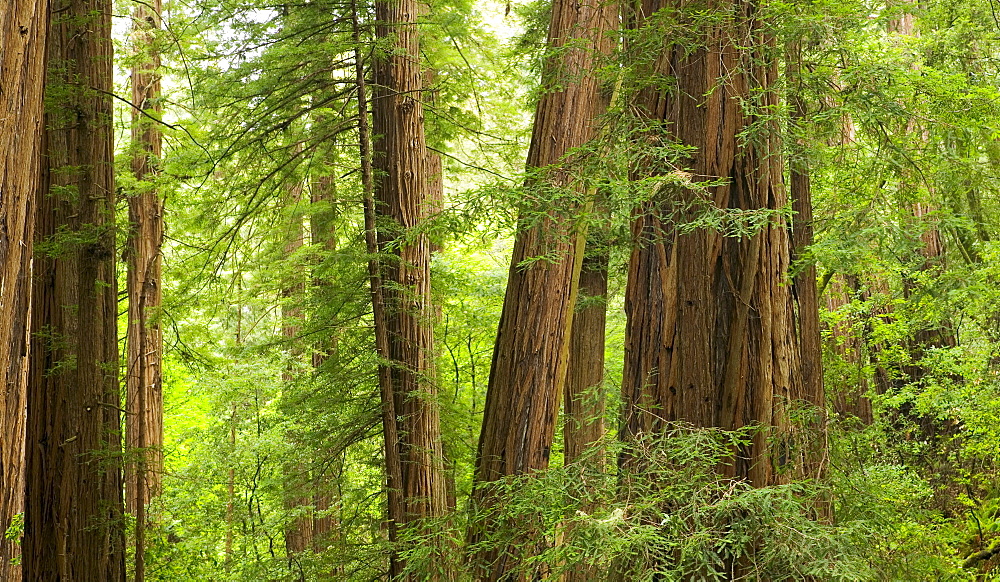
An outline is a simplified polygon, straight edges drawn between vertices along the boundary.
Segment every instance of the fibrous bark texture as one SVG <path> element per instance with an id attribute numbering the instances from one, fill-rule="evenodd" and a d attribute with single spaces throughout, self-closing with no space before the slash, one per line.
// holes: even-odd
<path id="1" fill-rule="evenodd" d="M 113 168 L 111 86 L 112 80 L 111 3 L 105 0 L 62 0 L 51 3 L 52 22 L 49 32 L 47 92 L 54 106 L 46 110 L 46 153 L 36 200 L 37 208 L 32 306 L 32 346 L 29 359 L 26 436 L 27 459 L 23 572 L 25 580 L 102 581 L 125 580 L 120 415 L 121 392 L 118 377 Z"/>
<path id="2" fill-rule="evenodd" d="M 365 68 L 361 50 L 359 13 L 356 0 L 351 1 L 352 33 L 355 44 L 355 76 L 358 111 L 358 122 L 359 150 L 363 190 L 365 243 L 369 257 L 368 264 L 375 349 L 381 361 L 378 367 L 378 378 L 383 432 L 387 506 L 387 526 L 389 542 L 395 544 L 398 540 L 398 528 L 393 516 L 401 515 L 405 508 L 402 498 L 400 456 L 392 376 L 389 364 L 389 344 L 382 272 L 376 229 L 376 215 L 374 195 L 374 172 L 372 160 L 372 135 L 368 124 L 369 114 Z M 389 576 L 397 577 L 404 567 L 396 553 L 391 553 L 389 560 Z"/>
<path id="3" fill-rule="evenodd" d="M 10 582 L 21 581 L 20 567 L 10 563 L 19 553 L 18 545 L 4 536 L 14 517 L 23 509 L 25 387 L 34 199 L 39 177 L 39 157 L 43 124 L 43 88 L 48 6 L 47 0 L 0 0 L 0 107 L 0 151 L 4 152 L 0 168 L 0 308 L 3 314 L 0 318 L 0 579 Z"/>
<path id="4" fill-rule="evenodd" d="M 756 433 L 751 444 L 735 452 L 722 473 L 764 486 L 789 477 L 796 451 L 788 436 L 788 406 L 804 397 L 792 295 L 787 284 L 791 244 L 785 221 L 775 212 L 786 204 L 775 122 L 767 119 L 777 102 L 772 87 L 777 74 L 774 42 L 765 31 L 754 0 L 718 0 L 697 4 L 699 12 L 686 13 L 687 1 L 642 0 L 626 18 L 644 42 L 633 51 L 639 59 L 653 36 L 663 38 L 656 25 L 669 17 L 682 23 L 697 17 L 699 25 L 676 30 L 697 30 L 692 38 L 676 38 L 640 65 L 658 82 L 638 88 L 633 101 L 648 144 L 658 146 L 683 145 L 672 165 L 650 164 L 650 173 L 663 175 L 649 202 L 636 209 L 626 299 L 627 322 L 623 389 L 624 415 L 620 436 L 628 442 L 662 435 L 672 421 L 733 430 L 756 423 L 766 428 Z M 711 216 L 718 227 L 678 227 Z M 767 216 L 754 227 L 741 226 L 741 216 Z M 640 470 L 641 460 L 625 454 L 622 463 Z"/>
<path id="5" fill-rule="evenodd" d="M 586 251 L 579 276 L 578 301 L 572 324 L 563 407 L 564 462 L 568 466 L 575 465 L 577 469 L 576 494 L 586 501 L 580 505 L 580 510 L 590 514 L 598 507 L 593 498 L 600 494 L 597 476 L 605 470 L 604 450 L 595 448 L 605 435 L 605 407 L 604 376 L 609 254 L 604 240 L 597 240 L 593 236 L 588 238 Z M 569 565 L 563 576 L 563 582 L 587 582 L 603 578 L 601 568 L 581 563 Z M 564 535 L 571 535 L 573 529 L 571 524 Z"/>
<path id="6" fill-rule="evenodd" d="M 605 407 L 603 390 L 608 281 L 608 250 L 599 248 L 584 257 L 579 277 L 578 306 L 573 318 L 564 399 L 564 457 L 566 465 L 575 462 L 591 447 L 603 437 L 605 432 L 604 419 Z M 597 469 L 603 468 L 603 458 L 596 454 L 590 464 Z"/>
<path id="7" fill-rule="evenodd" d="M 416 19 L 420 9 L 416 0 L 381 0 L 376 3 L 376 38 L 393 40 L 394 51 L 376 58 L 374 69 L 373 110 L 374 164 L 378 172 L 374 187 L 378 225 L 378 245 L 384 259 L 381 267 L 388 348 L 389 377 L 396 422 L 400 481 L 398 503 L 390 503 L 388 518 L 401 528 L 422 518 L 441 516 L 447 511 L 446 489 L 436 385 L 433 381 L 433 311 L 430 294 L 430 243 L 426 234 L 415 231 L 427 218 L 428 184 L 423 107 L 420 96 L 422 80 Z M 393 560 L 393 574 L 399 574 L 402 562 Z"/>
<path id="8" fill-rule="evenodd" d="M 128 197 L 129 229 L 126 251 L 127 271 L 128 325 L 126 343 L 126 447 L 130 461 L 126 468 L 126 510 L 137 518 L 136 535 L 135 574 L 137 582 L 142 582 L 145 572 L 144 547 L 148 504 L 161 490 L 163 463 L 162 331 L 158 314 L 162 301 L 162 268 L 161 251 L 164 227 L 163 203 L 153 184 L 162 152 L 162 137 L 157 120 L 161 112 L 160 98 L 159 53 L 155 45 L 155 33 L 160 27 L 161 0 L 135 5 L 133 37 L 143 58 L 132 68 L 132 102 L 137 109 L 132 112 L 132 171 L 140 187 Z"/>
<path id="9" fill-rule="evenodd" d="M 505 477 L 547 468 L 566 371 L 570 327 L 575 299 L 580 259 L 572 223 L 579 204 L 558 202 L 558 207 L 523 208 L 515 241 L 504 302 L 495 345 L 476 463 L 474 501 L 480 509 L 493 503 L 490 483 Z M 587 188 L 571 180 L 571 172 L 559 165 L 570 163 L 565 154 L 595 138 L 595 118 L 602 113 L 608 101 L 594 70 L 602 55 L 610 51 L 617 19 L 615 7 L 609 3 L 580 3 L 569 0 L 557 0 L 553 3 L 548 39 L 550 53 L 542 79 L 546 91 L 537 104 L 527 167 L 541 170 L 540 174 L 529 179 L 528 187 L 550 192 L 557 189 L 576 191 L 581 199 Z M 478 578 L 491 581 L 502 578 L 520 562 L 512 547 L 481 552 L 473 558 Z M 482 522 L 473 524 L 468 539 L 475 544 L 500 524 Z"/>
<path id="10" fill-rule="evenodd" d="M 802 380 L 802 399 L 812 407 L 813 414 L 804 416 L 812 420 L 801 427 L 804 438 L 810 439 L 805 452 L 805 464 L 801 469 L 802 474 L 818 479 L 823 474 L 826 463 L 826 424 L 819 309 L 816 263 L 808 255 L 810 246 L 814 243 L 813 207 L 808 144 L 802 135 L 796 135 L 792 142 L 789 166 L 790 192 L 793 213 L 792 228 L 793 260 L 797 262 L 792 289 L 796 307 Z M 786 53 L 786 75 L 793 80 L 788 99 L 791 111 L 791 121 L 801 133 L 807 118 L 807 105 L 801 90 L 802 45 L 799 41 L 790 44 Z"/>

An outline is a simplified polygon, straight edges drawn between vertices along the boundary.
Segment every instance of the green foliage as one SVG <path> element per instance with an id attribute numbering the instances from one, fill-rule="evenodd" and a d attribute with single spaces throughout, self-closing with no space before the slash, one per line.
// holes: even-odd
<path id="1" fill-rule="evenodd" d="M 237 0 L 167 2 L 165 32 L 148 39 L 164 56 L 166 143 L 161 175 L 141 182 L 129 175 L 130 147 L 119 148 L 117 189 L 125 197 L 154 188 L 166 201 L 168 226 L 164 254 L 166 468 L 163 493 L 153 505 L 147 552 L 148 580 L 372 580 L 385 576 L 391 552 L 402 550 L 414 578 L 431 579 L 433 567 L 449 566 L 468 580 L 466 529 L 477 508 L 469 507 L 478 436 L 515 229 L 561 218 L 605 230 L 611 259 L 606 363 L 607 426 L 616 427 L 624 344 L 625 265 L 636 243 L 629 228 L 636 207 L 670 203 L 669 226 L 679 233 L 711 228 L 731 237 L 753 236 L 766 223 L 793 218 L 790 208 L 764 211 L 714 207 L 700 195 L 720 180 L 687 172 L 691 148 L 662 138 L 664 128 L 637 119 L 630 98 L 639 89 L 676 90 L 676 78 L 650 72 L 667 47 L 688 55 L 705 47 L 702 31 L 736 16 L 697 2 L 653 15 L 656 27 L 619 33 L 628 48 L 598 63 L 600 80 L 620 93 L 599 124 L 601 139 L 570 152 L 558 167 L 522 170 L 534 101 L 569 80 L 556 72 L 542 80 L 549 2 L 495 4 L 432 0 L 420 21 L 421 55 L 429 79 L 424 100 L 428 143 L 444 158 L 445 206 L 421 230 L 442 246 L 432 262 L 438 395 L 448 476 L 454 483 L 456 509 L 442 519 L 403 531 L 399 545 L 389 543 L 377 372 L 361 204 L 351 4 L 335 0 L 266 4 Z M 796 79 L 784 73 L 777 89 L 783 99 L 794 89 L 807 104 L 806 118 L 791 122 L 784 107 L 765 107 L 757 91 L 742 106 L 753 122 L 741 138 L 747 144 L 780 128 L 789 158 L 809 164 L 818 238 L 794 269 L 815 261 L 828 308 L 823 309 L 830 452 L 822 480 L 759 488 L 725 479 L 719 471 L 749 433 L 676 427 L 665 438 L 624 446 L 612 434 L 577 465 L 562 466 L 561 442 L 552 450 L 552 469 L 499 482 L 491 508 L 504 526 L 487 534 L 484 547 L 523 540 L 522 574 L 554 577 L 582 564 L 632 580 L 977 580 L 996 574 L 997 558 L 963 568 L 964 559 L 1000 541 L 1000 378 L 1000 243 L 996 242 L 1000 194 L 1000 88 L 995 18 L 987 1 L 951 0 L 884 5 L 860 0 L 768 1 L 758 7 L 775 46 L 752 58 L 777 58 L 791 43 L 800 43 L 802 63 Z M 103 238 L 101 230 L 64 231 L 35 247 L 50 257 L 87 248 Z M 330 526 L 304 553 L 287 552 L 284 534 L 303 520 Z M 359 4 L 363 64 L 388 49 L 374 42 L 372 4 Z M 118 41 L 118 66 L 123 70 L 145 59 L 136 38 Z M 910 10 L 920 35 L 888 33 L 887 26 Z M 568 210 L 585 206 L 582 184 L 601 193 L 602 203 L 589 213 Z M 943 241 L 943 255 L 927 257 L 925 235 L 935 230 Z M 54 106 L 77 90 L 61 84 L 47 93 Z M 70 203 L 79 194 L 71 179 L 53 193 Z M 566 259 L 551 252 L 528 260 L 539 265 Z M 304 244 L 291 251 L 288 243 L 301 229 Z M 39 341 L 62 342 L 42 330 L 34 331 Z"/>
<path id="2" fill-rule="evenodd" d="M 19 545 L 24 531 L 24 513 L 19 513 L 14 515 L 7 529 L 4 533 L 3 538 Z M 10 560 L 10 565 L 15 566 L 19 565 L 21 562 L 21 557 L 19 555 Z"/>

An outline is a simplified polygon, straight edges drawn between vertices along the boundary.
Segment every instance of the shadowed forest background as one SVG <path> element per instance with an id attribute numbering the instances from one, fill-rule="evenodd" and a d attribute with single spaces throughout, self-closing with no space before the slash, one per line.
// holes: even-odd
<path id="1" fill-rule="evenodd" d="M 1000 579 L 1000 6 L 997 0 L 477 0 L 0 0 L 0 578 L 3 582 L 429 580 L 632 580 L 974 581 Z"/>

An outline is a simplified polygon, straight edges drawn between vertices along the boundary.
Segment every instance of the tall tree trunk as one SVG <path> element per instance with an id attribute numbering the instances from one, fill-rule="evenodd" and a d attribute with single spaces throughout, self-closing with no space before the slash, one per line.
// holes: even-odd
<path id="1" fill-rule="evenodd" d="M 382 266 L 392 397 L 396 414 L 402 492 L 401 507 L 390 507 L 389 518 L 402 529 L 419 520 L 444 515 L 447 511 L 446 486 L 440 428 L 440 412 L 436 401 L 437 387 L 433 377 L 434 358 L 433 315 L 430 292 L 430 242 L 426 234 L 415 231 L 426 220 L 429 203 L 423 106 L 420 99 L 422 80 L 416 19 L 420 9 L 416 0 L 378 0 L 375 4 L 376 40 L 391 40 L 394 49 L 374 63 L 373 132 L 379 137 L 374 143 L 374 165 L 380 172 L 374 186 L 378 224 L 378 247 L 384 260 Z"/>
<path id="2" fill-rule="evenodd" d="M 111 3 L 106 0 L 58 0 L 53 3 L 48 43 L 48 92 L 54 104 L 46 113 L 46 152 L 37 199 L 32 316 L 33 333 L 28 378 L 26 438 L 27 459 L 23 575 L 28 580 L 116 581 L 125 579 L 120 415 L 121 389 L 118 379 L 117 323 L 111 86 L 112 82 Z"/>
<path id="3" fill-rule="evenodd" d="M 444 170 L 442 156 L 428 145 L 425 158 L 427 183 L 426 207 L 430 221 L 438 218 L 444 209 Z M 457 506 L 457 493 L 454 462 L 447 443 L 442 442 L 442 447 L 445 476 L 446 511 L 454 511 Z M 422 93 L 424 103 L 429 107 L 436 106 L 440 91 L 435 86 L 437 72 L 431 68 L 425 68 L 422 79 L 423 85 Z M 440 232 L 432 232 L 430 238 L 430 251 L 432 255 L 443 251 L 443 237 Z M 434 305 L 434 324 L 440 324 L 444 315 L 441 305 Z M 421 16 L 426 17 L 430 12 L 430 4 L 420 3 Z M 440 377 L 434 376 L 434 382 L 438 381 Z"/>
<path id="4" fill-rule="evenodd" d="M 19 544 L 3 535 L 23 508 L 25 391 L 30 287 L 30 270 L 34 221 L 34 199 L 39 180 L 40 154 L 43 125 L 43 84 L 45 69 L 45 42 L 48 23 L 48 1 L 0 0 L 0 107 L 0 151 L 4 152 L 0 173 L 0 191 L 4 195 L 0 207 L 0 305 L 5 306 L 0 322 L 0 579 L 9 582 L 20 582 L 21 567 L 11 563 L 19 554 Z"/>
<path id="5" fill-rule="evenodd" d="M 148 519 L 145 511 L 151 499 L 160 494 L 163 459 L 162 331 L 158 314 L 162 301 L 161 251 L 164 229 L 163 204 L 153 182 L 156 178 L 162 150 L 162 136 L 157 120 L 161 112 L 160 98 L 159 56 L 155 35 L 160 26 L 161 0 L 135 5 L 133 38 L 143 58 L 132 68 L 132 101 L 136 108 L 132 114 L 132 139 L 135 150 L 132 160 L 132 170 L 140 188 L 128 198 L 130 228 L 126 248 L 128 311 L 126 389 L 126 447 L 131 462 L 126 466 L 126 510 L 136 517 L 135 581 L 143 582 L 145 574 L 145 531 Z"/>
<path id="6" fill-rule="evenodd" d="M 564 463 L 568 466 L 576 466 L 578 477 L 575 494 L 585 500 L 578 509 L 591 514 L 598 506 L 593 500 L 600 492 L 594 480 L 595 474 L 605 471 L 604 450 L 591 450 L 605 435 L 605 410 L 604 375 L 609 255 L 605 239 L 606 232 L 602 232 L 600 237 L 590 236 L 579 276 L 578 300 L 572 323 L 563 406 Z M 563 576 L 563 582 L 588 582 L 603 577 L 600 568 L 581 563 L 570 564 Z M 572 524 L 564 531 L 564 536 L 572 536 Z"/>
<path id="7" fill-rule="evenodd" d="M 311 514 L 312 498 L 308 491 L 312 488 L 308 465 L 300 460 L 286 465 L 285 470 L 285 483 L 286 489 L 285 508 L 292 511 L 306 511 L 293 519 L 286 527 L 285 536 L 286 555 L 290 561 L 298 554 L 310 548 L 313 541 L 313 518 Z M 303 352 L 300 338 L 304 316 L 301 305 L 306 290 L 305 279 L 293 274 L 286 278 L 287 285 L 282 291 L 282 335 L 289 348 L 291 360 L 282 374 L 282 379 L 289 390 L 296 378 L 296 368 Z M 284 243 L 284 256 L 289 274 L 298 272 L 295 254 L 303 247 L 305 234 L 303 225 L 302 206 L 303 187 L 301 183 L 294 183 L 289 188 L 287 201 L 290 217 Z M 297 437 L 293 432 L 287 435 L 293 442 Z"/>
<path id="8" fill-rule="evenodd" d="M 332 467 L 322 474 L 312 476 L 313 501 L 317 514 L 313 517 L 312 532 L 313 551 L 320 552 L 328 544 L 339 538 L 340 521 L 338 516 L 329 513 L 340 506 L 335 490 L 334 479 L 339 479 L 341 462 L 338 460 Z M 314 206 L 310 221 L 311 243 L 331 255 L 337 248 L 337 235 L 336 231 L 337 217 L 337 187 L 333 174 L 321 176 L 312 183 L 310 203 Z M 337 358 L 338 350 L 338 339 L 335 331 L 333 337 L 321 339 L 319 345 L 314 346 L 312 357 L 312 364 L 315 374 L 328 358 Z M 318 275 L 314 275 L 313 284 L 318 290 L 327 284 Z M 328 171 L 332 173 L 338 168 L 334 157 Z M 342 575 L 341 570 L 335 570 L 333 576 Z M 336 152 L 336 143 L 329 150 Z"/>
<path id="9" fill-rule="evenodd" d="M 398 527 L 395 518 L 405 512 L 402 487 L 402 473 L 395 402 L 393 395 L 393 380 L 389 364 L 390 353 L 382 269 L 376 227 L 376 213 L 374 193 L 374 173 L 372 153 L 372 134 L 368 123 L 369 117 L 367 87 L 361 41 L 361 33 L 357 0 L 351 0 L 351 9 L 355 64 L 355 79 L 357 92 L 359 149 L 363 192 L 365 244 L 369 257 L 368 266 L 372 304 L 372 316 L 376 352 L 381 361 L 378 367 L 378 376 L 383 432 L 387 506 L 387 529 L 390 543 L 394 545 L 398 542 Z M 395 551 L 389 557 L 389 577 L 398 577 L 404 566 Z"/>
<path id="10" fill-rule="evenodd" d="M 537 209 L 525 209 L 521 214 L 495 346 L 476 461 L 473 507 L 482 509 L 495 502 L 490 484 L 505 477 L 547 468 L 567 368 L 569 337 L 582 253 L 582 233 L 573 233 L 574 214 L 580 206 L 572 204 L 554 209 L 550 217 L 540 219 L 533 215 Z M 549 88 L 537 103 L 532 139 L 527 161 L 528 168 L 545 169 L 543 174 L 529 179 L 528 187 L 572 189 L 581 194 L 588 189 L 573 181 L 565 154 L 595 138 L 595 118 L 603 112 L 607 102 L 595 72 L 598 60 L 610 51 L 616 22 L 616 8 L 610 3 L 582 4 L 567 0 L 553 2 L 548 38 L 549 54 L 543 75 L 543 86 Z M 515 543 L 508 547 L 479 552 L 473 559 L 477 577 L 486 580 L 506 579 L 522 559 Z M 472 545 L 503 526 L 485 518 L 472 524 L 468 537 Z"/>
<path id="11" fill-rule="evenodd" d="M 794 215 L 792 221 L 792 260 L 798 263 L 793 281 L 793 294 L 796 305 L 802 381 L 802 398 L 812 409 L 813 414 L 801 416 L 810 420 L 795 428 L 801 436 L 799 443 L 805 454 L 805 464 L 799 468 L 803 476 L 818 478 L 824 474 L 827 460 L 825 394 L 823 381 L 822 350 L 816 264 L 807 253 L 814 240 L 813 211 L 808 142 L 802 134 L 792 138 L 789 160 L 790 193 Z M 788 98 L 791 112 L 792 131 L 803 133 L 807 119 L 807 107 L 802 91 L 802 42 L 797 40 L 789 45 L 786 55 L 786 75 L 791 81 Z"/>
<path id="12" fill-rule="evenodd" d="M 738 450 L 722 473 L 762 486 L 787 480 L 795 463 L 788 439 L 787 404 L 804 398 L 792 296 L 787 282 L 791 245 L 784 219 L 771 216 L 757 232 L 728 236 L 709 228 L 680 229 L 675 221 L 690 222 L 707 212 L 775 212 L 786 204 L 775 121 L 756 118 L 753 111 L 771 111 L 775 108 L 776 48 L 757 12 L 756 0 L 715 0 L 709 3 L 713 19 L 699 18 L 697 38 L 675 40 L 647 66 L 660 79 L 671 79 L 673 86 L 664 92 L 662 85 L 641 87 L 633 100 L 641 122 L 650 128 L 648 142 L 666 147 L 672 141 L 692 149 L 677 163 L 686 169 L 652 168 L 655 173 L 667 173 L 652 200 L 636 210 L 626 298 L 626 354 L 623 384 L 624 418 L 620 436 L 628 442 L 661 435 L 673 421 L 733 430 L 755 424 L 761 425 L 751 444 Z M 643 0 L 628 17 L 628 26 L 659 36 L 649 16 L 664 8 L 684 9 L 685 3 L 666 0 Z M 625 468 L 641 471 L 642 459 L 626 453 L 621 460 Z"/>

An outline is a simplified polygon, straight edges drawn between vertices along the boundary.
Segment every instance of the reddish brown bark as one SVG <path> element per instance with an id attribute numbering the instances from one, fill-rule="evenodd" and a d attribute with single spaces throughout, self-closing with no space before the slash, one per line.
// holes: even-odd
<path id="1" fill-rule="evenodd" d="M 162 332 L 158 314 L 162 301 L 161 249 L 164 225 L 162 200 L 151 182 L 156 179 L 162 147 L 161 131 L 156 121 L 161 113 L 160 98 L 159 53 L 155 46 L 155 33 L 160 27 L 161 0 L 153 0 L 148 4 L 136 4 L 133 35 L 144 58 L 132 68 L 132 102 L 136 107 L 132 114 L 133 174 L 142 186 L 128 197 L 130 229 L 126 247 L 128 312 L 126 379 L 126 446 L 130 461 L 126 468 L 126 510 L 136 517 L 135 580 L 141 582 L 145 575 L 145 533 L 147 518 L 146 510 L 151 499 L 160 494 L 163 462 Z"/>
<path id="2" fill-rule="evenodd" d="M 584 258 L 579 277 L 579 305 L 573 317 L 564 398 L 564 457 L 566 464 L 571 464 L 604 437 L 605 431 L 604 421 L 605 403 L 603 391 L 608 279 L 608 250 L 599 248 L 590 251 Z M 603 457 L 596 454 L 588 464 L 592 469 L 603 470 Z"/>
<path id="3" fill-rule="evenodd" d="M 812 408 L 803 418 L 811 419 L 796 428 L 801 436 L 800 442 L 805 449 L 805 465 L 799 468 L 801 475 L 819 479 L 824 473 L 826 466 L 826 400 L 823 379 L 822 353 L 816 264 L 809 255 L 809 248 L 814 242 L 813 208 L 808 143 L 803 136 L 799 135 L 792 140 L 789 167 L 789 191 L 792 201 L 792 260 L 797 263 L 792 287 L 796 308 L 802 382 L 802 400 Z M 806 102 L 801 92 L 801 78 L 802 46 L 800 42 L 793 42 L 786 53 L 786 75 L 793 81 L 788 97 L 794 131 L 803 131 L 807 118 Z"/>
<path id="4" fill-rule="evenodd" d="M 419 9 L 416 0 L 381 0 L 375 3 L 377 39 L 392 39 L 394 50 L 375 61 L 373 99 L 374 164 L 379 171 L 374 190 L 378 223 L 378 246 L 383 258 L 382 269 L 391 392 L 396 416 L 401 489 L 400 506 L 390 506 L 389 518 L 401 528 L 421 519 L 442 516 L 447 512 L 446 491 L 436 385 L 433 381 L 433 311 L 430 294 L 430 243 L 427 235 L 416 230 L 427 219 L 428 185 L 423 108 L 420 98 L 422 80 L 416 19 Z M 402 563 L 397 561 L 394 576 L 400 574 Z"/>
<path id="5" fill-rule="evenodd" d="M 115 245 L 111 86 L 112 81 L 111 6 L 106 0 L 63 0 L 53 3 L 48 42 L 48 91 L 55 105 L 46 111 L 45 158 L 36 200 L 37 208 L 32 306 L 32 340 L 28 378 L 26 438 L 27 457 L 23 577 L 28 580 L 116 581 L 125 578 L 120 417 L 121 389 L 118 380 L 116 281 L 114 269 Z"/>
<path id="6" fill-rule="evenodd" d="M 371 148 L 371 133 L 368 123 L 368 105 L 364 63 L 361 50 L 359 17 L 356 0 L 351 0 L 352 16 L 358 112 L 358 127 L 362 182 L 364 193 L 364 220 L 366 249 L 369 255 L 368 267 L 372 302 L 372 314 L 376 353 L 382 361 L 378 369 L 378 380 L 380 397 L 384 447 L 384 460 L 386 476 L 387 517 L 388 540 L 395 545 L 398 539 L 396 521 L 391 517 L 403 513 L 401 486 L 402 479 L 399 454 L 395 404 L 392 392 L 392 380 L 388 364 L 389 350 L 381 269 L 378 253 L 374 193 L 374 177 Z M 392 577 L 401 571 L 402 565 L 394 552 L 390 557 L 389 571 Z"/>
<path id="7" fill-rule="evenodd" d="M 605 409 L 604 372 L 609 256 L 606 247 L 595 247 L 593 243 L 604 244 L 591 237 L 580 271 L 577 308 L 573 316 L 563 406 L 564 461 L 567 466 L 575 465 L 579 469 L 576 493 L 585 501 L 578 506 L 583 512 L 592 513 L 597 507 L 592 498 L 600 493 L 594 480 L 595 473 L 605 471 L 604 450 L 593 450 L 605 435 Z M 563 575 L 563 582 L 587 582 L 602 578 L 602 569 L 581 563 L 569 564 Z M 564 534 L 571 537 L 573 529 L 570 524 Z"/>
<path id="8" fill-rule="evenodd" d="M 0 192 L 4 193 L 0 211 L 0 305 L 4 305 L 4 314 L 0 319 L 0 579 L 10 582 L 21 581 L 21 568 L 11 563 L 20 553 L 19 545 L 4 536 L 14 517 L 23 510 L 24 468 L 25 376 L 27 352 L 34 198 L 39 179 L 39 165 L 43 120 L 43 88 L 48 10 L 48 1 L 0 0 L 0 106 L 0 151 L 5 152 L 0 167 Z"/>
<path id="9" fill-rule="evenodd" d="M 772 86 L 777 76 L 774 41 L 763 28 L 754 0 L 717 0 L 709 3 L 714 18 L 700 21 L 694 49 L 681 42 L 669 45 L 650 66 L 659 79 L 676 79 L 670 91 L 645 86 L 635 95 L 634 106 L 642 119 L 666 130 L 648 134 L 649 141 L 662 146 L 672 141 L 694 149 L 679 162 L 687 168 L 666 178 L 651 202 L 636 210 L 626 300 L 627 315 L 625 372 L 622 389 L 625 408 L 621 436 L 627 441 L 661 435 L 673 421 L 683 421 L 697 426 L 736 429 L 756 423 L 763 427 L 750 445 L 738 451 L 724 473 L 762 486 L 788 479 L 797 454 L 788 438 L 787 406 L 804 397 L 792 297 L 787 282 L 791 244 L 784 220 L 773 215 L 755 235 L 723 236 L 717 229 L 680 230 L 674 221 L 689 222 L 710 211 L 775 211 L 786 203 L 775 123 L 754 117 L 753 108 L 772 109 L 777 103 Z M 644 0 L 630 17 L 630 26 L 642 29 L 658 9 L 684 8 L 684 3 Z M 642 460 L 624 456 L 624 464 L 638 468 Z M 719 186 L 698 183 L 721 180 Z M 753 136 L 738 137 L 749 128 Z M 747 114 L 743 103 L 754 103 Z"/>
<path id="10" fill-rule="evenodd" d="M 444 181 L 443 164 L 441 155 L 428 147 L 425 156 L 427 188 L 426 202 L 428 218 L 433 219 L 444 209 Z M 436 72 L 432 69 L 424 69 L 422 77 L 422 90 L 423 100 L 427 107 L 433 109 L 438 99 L 438 90 L 435 86 L 436 78 Z M 431 242 L 431 253 L 442 251 L 441 235 L 433 235 Z M 421 17 L 426 17 L 430 9 L 429 5 L 420 3 Z M 436 316 L 440 319 L 440 308 L 438 308 Z"/>
<path id="11" fill-rule="evenodd" d="M 473 503 L 481 508 L 492 503 L 489 484 L 505 477 L 547 468 L 567 366 L 570 328 L 575 300 L 580 259 L 577 240 L 582 234 L 572 232 L 572 220 L 578 205 L 571 204 L 553 209 L 546 219 L 531 218 L 532 208 L 522 214 L 515 242 L 504 303 L 495 345 L 476 463 Z M 567 152 L 595 138 L 595 119 L 607 105 L 595 71 L 598 60 L 611 49 L 617 14 L 611 3 L 582 4 L 560 0 L 553 3 L 548 42 L 551 51 L 543 76 L 543 86 L 548 89 L 537 104 L 532 139 L 527 161 L 528 168 L 546 169 L 527 186 L 573 189 L 582 194 L 587 188 L 572 182 L 568 171 L 559 165 L 568 163 Z M 472 559 L 479 579 L 500 580 L 519 564 L 518 550 L 513 547 L 480 552 Z M 500 525 L 483 521 L 473 524 L 468 540 L 474 544 Z"/>
<path id="12" fill-rule="evenodd" d="M 863 352 L 860 331 L 855 327 L 863 323 L 850 319 L 846 319 L 837 323 L 832 327 L 830 337 L 833 351 L 838 354 L 846 366 L 850 367 L 851 371 L 846 378 L 846 382 L 838 387 L 837 391 L 831 395 L 831 402 L 834 411 L 841 416 L 853 416 L 866 425 L 873 423 L 872 406 L 867 394 L 869 387 L 869 376 L 864 370 L 867 360 Z M 856 277 L 836 274 L 830 280 L 825 292 L 827 310 L 833 312 L 850 303 L 859 285 Z"/>

